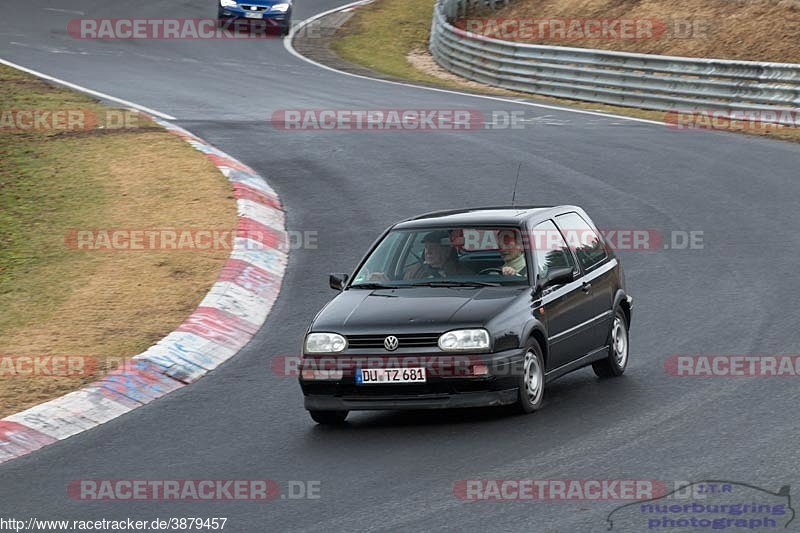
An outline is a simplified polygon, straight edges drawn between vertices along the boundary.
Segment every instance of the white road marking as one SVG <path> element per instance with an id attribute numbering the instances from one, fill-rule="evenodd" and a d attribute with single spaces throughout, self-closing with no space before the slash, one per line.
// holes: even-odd
<path id="1" fill-rule="evenodd" d="M 47 11 L 51 11 L 55 12 L 73 14 L 82 15 L 86 14 L 82 11 L 64 9 L 52 8 L 43 8 L 43 10 Z"/>
<path id="2" fill-rule="evenodd" d="M 36 76 L 41 78 L 93 96 L 110 101 L 157 116 L 166 120 L 177 120 L 175 117 L 141 105 L 94 90 L 53 77 L 0 58 L 0 64 L 8 66 Z"/>
<path id="3" fill-rule="evenodd" d="M 317 67 L 344 75 L 366 80 L 442 93 L 496 101 L 565 112 L 597 116 L 654 125 L 665 126 L 664 122 L 599 112 L 537 103 L 493 96 L 468 93 L 454 90 L 437 88 L 418 85 L 411 83 L 380 79 L 339 70 L 305 57 L 294 49 L 292 42 L 294 35 L 308 25 L 325 16 L 345 10 L 370 3 L 374 0 L 360 0 L 320 13 L 302 21 L 292 28 L 289 35 L 284 40 L 284 48 L 291 54 L 301 60 Z"/>

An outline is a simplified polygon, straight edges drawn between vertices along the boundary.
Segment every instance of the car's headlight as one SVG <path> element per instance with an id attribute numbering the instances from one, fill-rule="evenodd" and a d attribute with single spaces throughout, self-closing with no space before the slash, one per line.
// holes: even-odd
<path id="1" fill-rule="evenodd" d="M 271 11 L 276 12 L 285 12 L 289 9 L 290 5 L 289 3 L 278 3 L 280 4 L 276 4 L 271 7 Z"/>
<path id="2" fill-rule="evenodd" d="M 490 342 L 488 330 L 482 329 L 466 329 L 464 330 L 456 330 L 445 333 L 439 337 L 438 344 L 439 348 L 444 351 L 465 351 L 486 350 L 490 348 Z"/>
<path id="3" fill-rule="evenodd" d="M 343 336 L 333 333 L 311 333 L 306 337 L 305 346 L 305 353 L 311 354 L 328 353 L 336 353 L 344 351 L 347 346 L 347 341 Z"/>
<path id="4" fill-rule="evenodd" d="M 220 0 L 220 5 L 223 7 L 236 7 L 238 3 L 234 0 Z"/>

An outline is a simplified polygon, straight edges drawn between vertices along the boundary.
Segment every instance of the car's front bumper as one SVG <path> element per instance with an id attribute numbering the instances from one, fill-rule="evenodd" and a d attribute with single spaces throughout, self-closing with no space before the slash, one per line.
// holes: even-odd
<path id="1" fill-rule="evenodd" d="M 499 353 L 462 356 L 470 360 L 470 365 L 481 364 L 488 368 L 489 374 L 480 376 L 470 375 L 448 375 L 429 370 L 437 368 L 437 356 L 426 353 L 424 366 L 429 369 L 427 383 L 362 385 L 355 382 L 355 368 L 346 371 L 340 380 L 306 380 L 300 377 L 300 384 L 305 396 L 305 409 L 310 410 L 378 410 L 441 409 L 507 405 L 516 402 L 518 397 L 517 387 L 525 350 L 517 349 Z M 359 368 L 381 368 L 374 364 L 390 356 L 371 357 L 367 358 L 372 364 Z M 448 360 L 452 357 L 440 354 L 439 359 Z M 350 354 L 344 357 L 362 357 Z M 402 359 L 403 355 L 391 356 Z"/>
<path id="2" fill-rule="evenodd" d="M 518 388 L 497 391 L 488 391 L 448 394 L 404 395 L 400 394 L 384 397 L 342 397 L 322 395 L 309 395 L 305 397 L 304 405 L 307 410 L 413 410 L 467 408 L 497 406 L 512 404 L 518 400 Z"/>
<path id="3" fill-rule="evenodd" d="M 257 23 L 262 23 L 277 26 L 284 28 L 288 27 L 291 23 L 291 8 L 286 12 L 259 12 L 262 18 L 248 18 L 247 14 L 252 12 L 237 8 L 220 7 L 218 11 L 218 19 L 221 21 L 231 21 Z"/>

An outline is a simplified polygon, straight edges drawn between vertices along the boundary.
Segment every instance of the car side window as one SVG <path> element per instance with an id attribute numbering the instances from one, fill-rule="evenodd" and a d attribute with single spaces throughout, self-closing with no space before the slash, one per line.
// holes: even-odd
<path id="1" fill-rule="evenodd" d="M 557 224 L 566 238 L 568 244 L 575 252 L 581 265 L 585 271 L 591 269 L 605 260 L 609 256 L 602 239 L 596 230 L 579 215 L 575 212 L 557 216 L 556 219 Z"/>
<path id="2" fill-rule="evenodd" d="M 542 278 L 547 275 L 551 269 L 568 268 L 575 270 L 575 261 L 571 252 L 566 242 L 556 226 L 550 219 L 539 224 L 533 229 L 532 240 L 532 245 L 536 258 L 539 277 Z"/>

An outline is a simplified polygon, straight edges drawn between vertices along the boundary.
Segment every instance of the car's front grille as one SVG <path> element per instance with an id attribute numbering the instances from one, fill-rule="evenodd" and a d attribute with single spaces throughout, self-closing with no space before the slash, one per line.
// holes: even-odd
<path id="1" fill-rule="evenodd" d="M 270 8 L 267 6 L 257 6 L 242 4 L 240 4 L 240 7 L 245 10 L 248 11 L 263 12 Z"/>
<path id="2" fill-rule="evenodd" d="M 394 334 L 398 341 L 398 349 L 409 348 L 420 348 L 437 347 L 440 334 Z M 386 337 L 393 334 L 385 334 L 386 335 L 353 335 L 347 336 L 347 339 L 349 348 L 377 349 L 385 350 L 384 343 Z"/>

